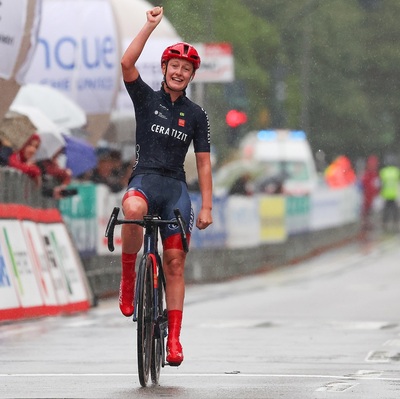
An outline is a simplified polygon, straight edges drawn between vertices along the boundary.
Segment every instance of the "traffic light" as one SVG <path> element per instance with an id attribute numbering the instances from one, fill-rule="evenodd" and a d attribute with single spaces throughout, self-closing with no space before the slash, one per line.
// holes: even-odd
<path id="1" fill-rule="evenodd" d="M 228 135 L 228 143 L 233 146 L 236 146 L 240 138 L 241 134 L 240 129 L 247 121 L 247 115 L 245 112 L 233 109 L 228 111 L 226 115 L 226 122 L 229 128 Z"/>
<path id="2" fill-rule="evenodd" d="M 247 121 L 247 114 L 244 112 L 233 109 L 233 110 L 228 111 L 226 115 L 226 121 L 227 125 L 231 128 L 236 128 L 246 123 Z"/>

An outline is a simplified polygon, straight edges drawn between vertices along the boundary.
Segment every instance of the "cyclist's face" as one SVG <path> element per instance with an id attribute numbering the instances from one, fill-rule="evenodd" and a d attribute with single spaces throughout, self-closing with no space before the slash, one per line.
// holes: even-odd
<path id="1" fill-rule="evenodd" d="M 187 86 L 193 77 L 194 75 L 194 69 L 193 64 L 188 61 L 180 59 L 174 58 L 167 63 L 169 64 L 163 63 L 163 73 L 165 77 L 168 87 L 176 91 L 183 91 Z"/>

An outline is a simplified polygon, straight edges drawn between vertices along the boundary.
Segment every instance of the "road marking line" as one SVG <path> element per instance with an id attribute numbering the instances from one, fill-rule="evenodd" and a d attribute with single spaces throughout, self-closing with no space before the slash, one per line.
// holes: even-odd
<path id="1" fill-rule="evenodd" d="M 395 346 L 399 347 L 400 345 L 400 339 L 390 339 L 392 340 L 388 340 L 382 345 L 385 346 Z"/>
<path id="2" fill-rule="evenodd" d="M 330 375 L 323 375 L 285 374 L 251 374 L 237 373 L 233 374 L 219 373 L 212 374 L 208 373 L 189 373 L 185 374 L 163 373 L 162 377 L 191 377 L 189 378 L 198 377 L 212 377 L 219 378 L 223 377 L 230 378 L 289 378 L 327 379 L 352 380 L 389 381 L 397 382 L 400 381 L 400 377 L 363 376 L 363 375 L 358 376 L 354 375 L 350 376 Z M 137 376 L 137 373 L 83 373 L 79 374 L 75 373 L 40 373 L 36 374 L 32 373 L 12 373 L 6 374 L 0 374 L 0 378 L 21 377 L 25 378 L 28 377 L 102 377 L 128 377 Z"/>
<path id="3" fill-rule="evenodd" d="M 343 392 L 355 387 L 356 386 L 360 384 L 358 383 L 338 382 L 331 382 L 333 383 L 329 383 L 324 386 L 317 389 L 315 390 L 318 392 Z"/>
<path id="4" fill-rule="evenodd" d="M 362 377 L 366 377 L 366 376 L 370 377 L 374 376 L 375 377 L 380 377 L 383 373 L 382 371 L 372 370 L 359 370 L 355 373 L 345 375 L 345 377 L 349 377 L 347 378 L 353 377 L 357 378 Z"/>

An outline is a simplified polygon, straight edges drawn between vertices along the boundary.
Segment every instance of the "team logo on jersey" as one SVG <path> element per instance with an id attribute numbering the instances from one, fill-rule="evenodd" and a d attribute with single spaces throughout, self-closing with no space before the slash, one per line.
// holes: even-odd
<path id="1" fill-rule="evenodd" d="M 161 112 L 157 110 L 155 110 L 154 114 L 159 117 L 163 119 L 168 119 L 167 116 L 166 116 Z"/>
<path id="2" fill-rule="evenodd" d="M 185 125 L 185 120 L 183 119 L 178 119 L 178 124 L 180 127 L 184 127 Z"/>
<path id="3" fill-rule="evenodd" d="M 137 169 L 136 168 L 139 162 L 140 154 L 140 146 L 138 143 L 136 146 L 136 157 L 133 167 L 133 169 Z"/>

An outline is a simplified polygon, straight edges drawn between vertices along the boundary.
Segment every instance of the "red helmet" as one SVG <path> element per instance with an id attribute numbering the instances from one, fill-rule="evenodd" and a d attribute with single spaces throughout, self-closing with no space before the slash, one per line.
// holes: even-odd
<path id="1" fill-rule="evenodd" d="M 188 43 L 180 42 L 166 48 L 163 53 L 161 59 L 161 65 L 166 62 L 173 58 L 177 58 L 186 60 L 192 63 L 196 71 L 200 66 L 201 60 L 196 49 Z"/>

